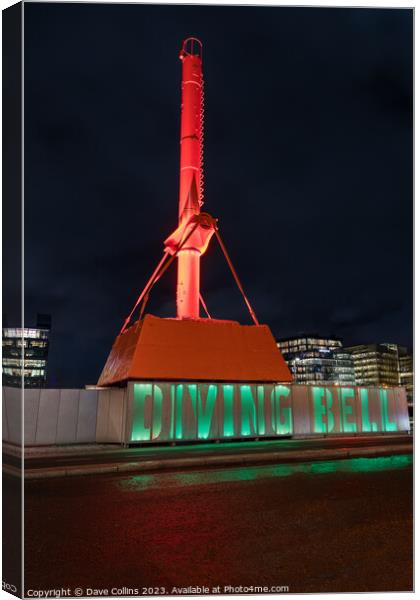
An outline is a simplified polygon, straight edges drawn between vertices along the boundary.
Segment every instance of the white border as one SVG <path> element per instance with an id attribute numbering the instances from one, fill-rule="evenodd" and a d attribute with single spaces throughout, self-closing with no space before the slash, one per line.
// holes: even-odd
<path id="1" fill-rule="evenodd" d="M 365 0 L 353 3 L 342 2 L 338 3 L 321 0 L 315 3 L 304 3 L 291 0 L 285 1 L 274 1 L 266 0 L 262 2 L 242 0 L 238 1 L 232 0 L 228 2 L 216 0 L 209 0 L 202 2 L 187 0 L 180 2 L 154 2 L 150 0 L 143 0 L 143 2 L 125 2 L 121 0 L 104 0 L 100 1 L 92 0 L 60 0 L 53 3 L 73 2 L 96 4 L 134 4 L 191 5 L 240 6 L 283 6 L 308 8 L 319 7 L 344 8 L 399 8 L 415 9 L 415 2 L 410 3 L 399 0 L 382 0 L 382 2 L 376 2 L 372 0 Z M 24 47 L 23 43 L 24 29 L 24 2 L 29 1 L 41 1 L 48 2 L 52 0 L 24 0 L 22 11 L 22 323 L 24 316 L 24 191 L 24 73 Z M 24 563 L 24 481 L 22 477 L 22 566 Z M 15 0 L 0 0 L 0 6 L 2 10 L 17 3 Z M 414 74 L 415 76 L 415 66 L 419 64 L 417 44 L 414 44 Z M 407 593 L 390 593 L 386 596 L 399 599 L 406 597 Z M 415 109 L 417 108 L 416 79 L 414 76 L 414 88 Z M 24 440 L 24 422 L 22 409 L 22 451 Z M 2 590 L 0 598 L 8 598 L 13 597 Z M 418 158 L 414 153 L 414 167 L 416 172 L 418 165 Z M 377 598 L 378 594 L 362 594 L 367 598 Z M 349 594 L 333 594 L 337 598 L 346 598 Z M 417 265 L 417 248 L 414 244 L 414 260 Z M 416 299 L 417 283 L 415 278 L 414 285 L 414 299 Z M 417 215 L 414 211 L 414 231 L 417 224 Z M 24 568 L 22 574 L 22 588 L 24 591 Z M 288 597 L 297 598 L 301 595 L 289 594 Z M 415 353 L 415 373 L 417 368 L 417 357 Z M 414 207 L 416 199 L 416 191 L 414 187 Z M 416 20 L 416 11 L 414 11 L 414 28 Z M 416 338 L 416 323 L 414 333 L 414 341 Z M 415 532 L 417 535 L 417 523 L 415 522 Z M 417 556 L 415 556 L 415 566 L 417 566 Z M 415 492 L 418 491 L 416 480 Z M 22 470 L 23 468 L 23 451 L 22 453 Z M 416 130 L 414 121 L 414 136 Z M 23 388 L 22 390 L 22 404 L 23 402 Z"/>

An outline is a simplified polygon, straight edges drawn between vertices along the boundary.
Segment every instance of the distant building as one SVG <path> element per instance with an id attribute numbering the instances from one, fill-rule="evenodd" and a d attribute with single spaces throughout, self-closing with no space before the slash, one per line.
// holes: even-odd
<path id="1" fill-rule="evenodd" d="M 29 388 L 37 388 L 45 386 L 46 381 L 50 331 L 51 327 L 51 317 L 47 315 L 38 315 L 36 328 L 20 328 L 4 327 L 2 338 L 2 363 L 3 385 L 14 387 L 22 387 L 22 371 L 24 376 L 24 387 Z"/>
<path id="2" fill-rule="evenodd" d="M 383 385 L 398 386 L 400 382 L 399 369 L 398 346 L 394 344 L 366 344 L 346 348 L 346 350 L 352 354 L 354 361 L 356 385 L 372 386 Z"/>
<path id="3" fill-rule="evenodd" d="M 334 338 L 327 338 L 316 335 L 300 335 L 302 336 L 279 340 L 277 344 L 283 355 L 293 376 L 295 383 L 308 384 L 327 383 L 341 385 L 355 385 L 355 379 L 353 359 L 350 353 L 343 349 L 341 340 Z"/>
<path id="4" fill-rule="evenodd" d="M 407 397 L 409 404 L 413 404 L 413 382 L 414 378 L 413 367 L 413 357 L 411 353 L 404 347 L 399 346 L 398 349 L 399 371 L 399 384 L 405 387 L 407 393 Z"/>

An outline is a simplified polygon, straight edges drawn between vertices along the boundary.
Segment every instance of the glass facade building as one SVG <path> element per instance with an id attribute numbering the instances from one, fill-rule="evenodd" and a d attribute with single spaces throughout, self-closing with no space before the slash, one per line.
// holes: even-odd
<path id="1" fill-rule="evenodd" d="M 38 319 L 37 328 L 19 328 L 7 327 L 3 328 L 2 343 L 2 364 L 3 386 L 22 387 L 22 373 L 24 378 L 24 386 L 27 388 L 37 388 L 44 387 L 46 383 L 50 328 L 48 324 L 48 319 L 44 317 Z"/>
<path id="2" fill-rule="evenodd" d="M 308 384 L 328 383 L 339 385 L 355 385 L 355 379 L 353 359 L 350 353 L 343 349 L 341 340 L 330 337 L 321 337 L 317 335 L 303 335 L 298 337 L 279 340 L 277 344 L 291 371 L 295 383 Z"/>
<path id="3" fill-rule="evenodd" d="M 399 371 L 398 346 L 394 344 L 369 344 L 353 346 L 346 349 L 351 353 L 353 357 L 354 362 L 356 385 L 373 386 L 381 385 L 398 386 L 400 382 Z"/>
<path id="4" fill-rule="evenodd" d="M 399 352 L 399 379 L 400 385 L 404 386 L 407 393 L 407 397 L 409 404 L 413 404 L 413 356 L 405 348 L 401 348 Z"/>

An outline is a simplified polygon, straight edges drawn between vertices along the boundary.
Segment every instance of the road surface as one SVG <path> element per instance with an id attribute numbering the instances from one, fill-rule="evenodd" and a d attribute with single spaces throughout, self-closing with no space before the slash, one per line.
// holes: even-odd
<path id="1" fill-rule="evenodd" d="M 26 589 L 81 588 L 126 590 L 159 587 L 171 593 L 174 587 L 203 586 L 220 586 L 220 593 L 228 586 L 288 586 L 290 592 L 336 592 L 403 591 L 412 589 L 412 455 L 234 468 L 164 472 L 125 476 L 88 476 L 25 482 L 25 527 Z"/>

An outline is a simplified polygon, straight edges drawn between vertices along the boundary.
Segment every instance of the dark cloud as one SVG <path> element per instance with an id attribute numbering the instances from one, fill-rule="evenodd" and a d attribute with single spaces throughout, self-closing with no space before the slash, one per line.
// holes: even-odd
<path id="1" fill-rule="evenodd" d="M 25 4 L 25 82 L 26 318 L 29 323 L 37 311 L 52 313 L 51 379 L 61 385 L 82 385 L 97 379 L 116 333 L 160 256 L 163 240 L 176 224 L 179 156 L 180 65 L 177 54 L 183 37 L 193 34 L 203 39 L 206 92 L 205 168 L 206 210 L 220 218 L 221 231 L 257 314 L 279 337 L 306 330 L 342 335 L 348 343 L 385 340 L 412 345 L 412 10 L 57 4 Z M 213 245 L 203 260 L 203 293 L 213 316 L 245 321 L 248 316 L 219 250 Z M 168 273 L 151 295 L 150 312 L 166 316 L 174 313 L 175 271 Z"/>

